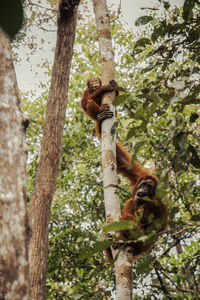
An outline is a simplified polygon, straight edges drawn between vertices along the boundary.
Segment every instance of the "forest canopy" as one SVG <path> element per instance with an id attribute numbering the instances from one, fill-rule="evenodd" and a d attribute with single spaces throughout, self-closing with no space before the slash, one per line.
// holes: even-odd
<path id="1" fill-rule="evenodd" d="M 136 20 L 137 33 L 133 33 L 122 23 L 120 13 L 110 10 L 113 43 L 116 67 L 116 81 L 121 88 L 120 95 L 113 100 L 117 110 L 117 137 L 130 153 L 133 159 L 136 159 L 156 173 L 160 182 L 156 193 L 165 203 L 169 202 L 169 225 L 166 233 L 160 236 L 152 251 L 141 258 L 133 269 L 135 299 L 197 299 L 200 289 L 200 251 L 199 238 L 200 214 L 199 209 L 200 181 L 199 174 L 200 164 L 199 149 L 200 131 L 199 127 L 200 113 L 199 107 L 200 93 L 199 75 L 200 67 L 200 6 L 198 0 L 185 0 L 182 8 L 171 6 L 168 1 L 155 1 L 155 7 L 144 8 L 144 15 Z M 97 32 L 94 18 L 87 9 L 87 1 L 83 1 L 82 8 L 79 13 L 71 72 L 66 118 L 64 129 L 62 154 L 51 211 L 48 264 L 47 299 L 113 299 L 114 277 L 112 266 L 106 262 L 104 254 L 101 250 L 105 247 L 104 242 L 103 225 L 105 221 L 105 215 L 102 190 L 101 162 L 100 143 L 95 134 L 94 122 L 84 115 L 80 107 L 80 100 L 88 78 L 101 75 L 97 39 Z M 30 123 L 26 136 L 29 151 L 28 156 L 28 202 L 32 191 L 38 162 L 52 67 L 47 60 L 42 67 L 46 77 L 39 90 L 41 94 L 34 92 L 21 93 L 23 110 L 29 117 Z M 43 28 L 55 18 L 55 9 L 36 9 L 36 3 L 27 1 L 25 31 L 20 32 L 14 43 L 15 47 L 23 36 L 31 52 L 38 48 L 34 37 L 30 38 L 29 24 Z M 126 181 L 119 177 L 121 208 L 130 196 L 131 191 Z M 86 255 L 84 260 L 78 260 L 80 252 Z"/>

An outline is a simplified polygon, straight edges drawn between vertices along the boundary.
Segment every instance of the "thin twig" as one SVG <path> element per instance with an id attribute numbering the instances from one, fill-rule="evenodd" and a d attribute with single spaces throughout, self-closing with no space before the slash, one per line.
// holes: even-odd
<path id="1" fill-rule="evenodd" d="M 42 8 L 46 10 L 50 10 L 49 11 L 57 13 L 57 10 L 56 9 L 48 8 L 38 4 L 34 3 L 30 1 L 29 0 L 29 4 L 30 4 L 34 6 L 36 6 Z"/>
<path id="2" fill-rule="evenodd" d="M 40 29 L 44 30 L 46 32 L 56 32 L 56 30 L 50 30 L 43 28 L 45 27 L 40 26 Z"/>
<path id="3" fill-rule="evenodd" d="M 175 241 L 164 251 L 160 257 L 162 257 L 166 255 L 169 251 L 179 243 L 180 239 L 175 239 L 177 240 L 173 240 Z"/>
<path id="4" fill-rule="evenodd" d="M 162 270 L 161 269 L 162 274 L 176 287 L 176 289 L 182 292 L 184 292 L 194 294 L 194 291 L 190 290 L 184 289 L 181 288 L 176 285 L 175 282 L 173 282 L 169 276 Z"/>
<path id="5" fill-rule="evenodd" d="M 168 298 L 169 300 L 173 300 L 169 294 L 169 293 L 166 288 L 165 284 L 157 268 L 155 268 L 155 272 L 158 278 L 158 280 L 160 283 L 161 289 Z"/>

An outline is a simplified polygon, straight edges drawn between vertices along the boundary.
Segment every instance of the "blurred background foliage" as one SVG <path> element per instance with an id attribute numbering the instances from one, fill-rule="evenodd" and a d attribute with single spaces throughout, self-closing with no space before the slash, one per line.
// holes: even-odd
<path id="1" fill-rule="evenodd" d="M 137 19 L 138 32 L 133 34 L 120 20 L 120 11 L 111 13 L 113 43 L 116 59 L 116 80 L 123 90 L 115 100 L 118 113 L 118 138 L 134 158 L 157 174 L 160 180 L 158 190 L 164 201 L 169 202 L 170 223 L 167 232 L 160 237 L 152 251 L 142 257 L 133 269 L 135 299 L 198 299 L 200 290 L 200 248 L 199 241 L 200 233 L 199 176 L 200 162 L 199 151 L 200 129 L 199 125 L 200 115 L 199 103 L 200 87 L 199 81 L 200 61 L 200 5 L 198 0 L 185 0 L 182 8 L 171 7 L 168 1 L 156 1 L 154 9 L 144 9 L 144 16 Z M 84 260 L 78 260 L 79 253 L 87 246 L 104 239 L 101 226 L 105 221 L 102 187 L 100 143 L 95 135 L 94 122 L 83 114 L 79 103 L 88 78 L 100 75 L 97 35 L 94 18 L 87 9 L 87 1 L 81 3 L 71 73 L 65 126 L 63 140 L 63 150 L 52 208 L 49 239 L 49 256 L 47 286 L 47 299 L 114 299 L 114 292 L 115 287 L 113 267 L 106 262 L 103 252 L 98 252 Z M 22 94 L 23 110 L 29 115 L 30 125 L 27 131 L 27 142 L 29 147 L 28 170 L 28 198 L 30 198 L 37 166 L 48 94 L 49 81 L 51 74 L 51 68 L 46 62 L 43 66 L 47 75 L 41 84 L 42 90 L 41 95 L 31 92 Z M 26 34 L 29 29 L 29 24 L 36 26 L 44 26 L 55 19 L 55 3 L 51 1 L 52 9 L 33 9 L 41 3 L 25 1 L 26 25 L 20 36 L 30 49 L 30 37 L 26 38 Z M 131 194 L 128 184 L 120 177 L 120 197 L 122 207 Z M 31 51 L 38 48 L 33 35 Z"/>

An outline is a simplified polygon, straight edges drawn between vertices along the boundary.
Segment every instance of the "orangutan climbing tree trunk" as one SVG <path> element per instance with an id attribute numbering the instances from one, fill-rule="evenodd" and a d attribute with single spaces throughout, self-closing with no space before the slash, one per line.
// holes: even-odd
<path id="1" fill-rule="evenodd" d="M 114 116 L 103 121 L 101 128 L 102 158 L 104 192 L 104 196 L 106 216 L 107 223 L 111 223 L 115 221 L 119 221 L 121 215 L 119 198 L 118 193 L 118 184 L 116 170 L 116 145 L 114 128 L 115 118 L 115 110 L 112 104 L 112 102 L 115 96 L 115 92 L 105 93 L 102 104 L 108 104 Z M 101 75 L 102 85 L 108 85 L 114 78 L 114 53 L 112 46 L 110 23 L 106 0 L 93 0 L 93 3 L 97 26 L 98 33 L 99 49 L 102 77 Z M 132 300 L 132 253 L 127 248 L 118 253 L 118 256 L 115 262 L 116 284 L 116 300 Z M 112 250 L 114 255 L 116 251 Z"/>

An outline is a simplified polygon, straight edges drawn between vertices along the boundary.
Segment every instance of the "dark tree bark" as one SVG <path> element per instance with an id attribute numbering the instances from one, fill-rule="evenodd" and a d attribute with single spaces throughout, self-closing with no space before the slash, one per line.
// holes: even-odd
<path id="1" fill-rule="evenodd" d="M 77 9 L 79 2 L 74 0 L 68 1 L 61 0 L 59 4 L 58 17 L 57 40 L 53 69 L 46 113 L 46 117 L 43 132 L 43 138 L 40 155 L 40 158 L 35 181 L 35 186 L 31 196 L 30 211 L 30 224 L 32 231 L 32 237 L 30 241 L 29 248 L 30 279 L 31 287 L 31 299 L 37 300 L 41 300 L 45 299 L 45 285 L 47 264 L 48 246 L 48 229 L 50 213 L 50 208 L 55 187 L 58 168 L 60 158 L 62 149 L 62 143 L 63 129 L 65 120 L 68 90 L 70 69 L 73 52 L 73 48 L 77 18 Z"/>
<path id="2" fill-rule="evenodd" d="M 24 134 L 23 125 L 23 116 L 21 111 L 16 78 L 12 57 L 10 42 L 0 30 L 0 299 L 13 300 L 29 300 L 29 285 L 28 262 L 27 239 L 28 227 L 26 205 L 26 162 Z"/>

